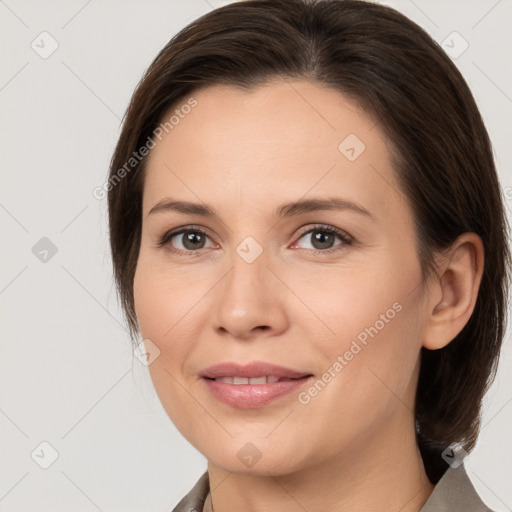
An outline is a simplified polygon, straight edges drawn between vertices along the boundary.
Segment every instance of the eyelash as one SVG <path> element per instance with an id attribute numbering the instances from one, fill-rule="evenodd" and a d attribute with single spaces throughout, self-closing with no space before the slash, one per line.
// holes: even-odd
<path id="1" fill-rule="evenodd" d="M 354 241 L 352 238 L 343 231 L 333 226 L 320 224 L 315 224 L 315 225 L 299 234 L 297 241 L 306 235 L 313 232 L 317 231 L 338 236 L 342 243 L 329 249 L 322 250 L 318 249 L 304 249 L 309 253 L 325 255 L 343 249 L 343 247 L 353 245 Z M 191 225 L 172 231 L 165 233 L 157 244 L 157 247 L 162 247 L 168 243 L 174 236 L 189 232 L 198 233 L 209 238 L 205 231 L 199 227 L 193 226 Z M 171 247 L 171 251 L 179 255 L 189 256 L 198 256 L 202 249 L 187 251 L 176 249 Z"/>

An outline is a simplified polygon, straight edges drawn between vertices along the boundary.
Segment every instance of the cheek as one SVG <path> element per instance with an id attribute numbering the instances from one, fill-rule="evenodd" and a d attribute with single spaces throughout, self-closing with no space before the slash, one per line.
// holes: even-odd
<path id="1" fill-rule="evenodd" d="M 163 341 L 172 338 L 175 332 L 190 324 L 194 315 L 195 306 L 205 294 L 208 288 L 208 279 L 195 269 L 187 268 L 177 271 L 171 266 L 163 262 L 162 258 L 152 257 L 141 251 L 134 279 L 134 301 L 135 311 L 142 336 Z"/>
<path id="2" fill-rule="evenodd" d="M 163 331 L 165 327 L 165 316 L 161 315 L 162 307 L 162 303 L 164 298 L 160 292 L 160 284 L 155 273 L 150 271 L 150 266 L 145 264 L 145 259 L 141 256 L 138 263 L 134 278 L 134 284 L 133 288 L 135 313 L 142 338 L 149 338 L 158 337 L 157 334 Z"/>
<path id="3" fill-rule="evenodd" d="M 169 394 L 163 404 L 171 404 L 170 397 L 179 398 L 179 389 L 184 377 L 190 377 L 184 375 L 186 364 L 201 338 L 200 331 L 205 325 L 207 301 L 203 299 L 213 285 L 210 276 L 193 267 L 176 269 L 158 257 L 153 257 L 142 250 L 134 278 L 134 305 L 141 336 L 144 339 L 149 338 L 160 350 L 160 356 L 148 367 L 157 392 Z"/>
<path id="4" fill-rule="evenodd" d="M 419 269 L 415 265 L 395 263 L 391 259 L 360 270 L 352 268 L 335 272 L 328 268 L 315 272 L 315 283 L 297 280 L 294 289 L 298 295 L 307 298 L 307 302 L 330 331 L 324 337 L 316 336 L 315 352 L 321 355 L 325 372 L 336 377 L 324 376 L 329 382 L 321 392 L 326 398 L 317 401 L 326 404 L 341 400 L 355 412 L 362 403 L 376 405 L 393 397 L 393 392 L 401 395 L 410 393 L 411 381 L 421 346 L 421 309 L 419 300 L 421 289 L 414 284 L 420 279 Z M 329 283 L 320 287 L 321 283 Z"/>
<path id="5" fill-rule="evenodd" d="M 337 326 L 337 336 L 322 349 L 329 362 L 325 368 L 336 375 L 321 393 L 326 395 L 317 402 L 320 408 L 327 408 L 322 414 L 328 414 L 329 410 L 338 419 L 330 425 L 335 429 L 338 422 L 344 420 L 348 413 L 356 428 L 363 429 L 375 424 L 375 419 L 383 420 L 405 406 L 412 411 L 414 407 L 417 365 L 421 347 L 421 324 L 414 299 L 395 290 L 395 293 L 390 293 L 364 303 L 347 303 L 351 306 L 344 314 L 340 314 Z M 333 410 L 330 406 L 334 403 L 340 404 L 340 408 Z"/>
<path id="6" fill-rule="evenodd" d="M 187 385 L 183 378 L 183 366 L 193 348 L 192 339 L 197 338 L 190 331 L 190 326 L 201 324 L 196 319 L 194 306 L 201 292 L 199 284 L 190 285 L 192 277 L 175 272 L 171 273 L 156 260 L 147 257 L 142 250 L 134 278 L 134 301 L 136 315 L 142 339 L 149 338 L 160 350 L 159 356 L 149 365 L 148 370 L 156 392 L 167 414 L 178 430 L 187 438 L 192 429 L 190 424 L 191 418 L 196 417 L 201 411 L 196 409 L 193 414 L 184 413 L 191 407 L 190 393 L 186 390 Z"/>
<path id="7" fill-rule="evenodd" d="M 325 363 L 323 372 L 301 396 L 296 407 L 299 414 L 309 418 L 309 422 L 321 424 L 327 443 L 324 450 L 332 450 L 333 445 L 345 449 L 356 441 L 363 444 L 378 436 L 380 430 L 395 423 L 395 418 L 411 413 L 414 409 L 414 403 L 420 346 L 418 329 L 415 321 L 416 315 L 414 309 L 405 304 L 395 302 L 388 309 L 386 300 L 381 306 L 374 304 L 355 317 L 339 315 L 337 335 L 323 344 L 321 348 Z M 318 380 L 328 381 L 325 385 Z"/>
<path id="8" fill-rule="evenodd" d="M 398 273 L 384 258 L 381 262 L 372 261 L 371 265 L 366 262 L 360 264 L 334 267 L 328 266 L 319 266 L 312 271 L 311 266 L 285 271 L 284 278 L 296 295 L 308 308 L 309 312 L 303 309 L 307 316 L 321 328 L 324 323 L 323 334 L 332 340 L 336 349 L 343 348 L 342 340 L 351 340 L 361 333 L 361 341 L 364 341 L 366 329 L 374 331 L 373 326 L 377 321 L 377 328 L 379 332 L 398 316 L 397 312 L 405 295 L 406 285 L 395 278 Z M 292 323 L 301 323 L 301 316 L 292 319 Z M 407 269 L 402 269 L 402 274 L 407 274 Z M 327 346 L 324 340 L 321 345 Z M 411 274 L 408 279 L 414 279 Z M 380 315 L 386 315 L 381 320 Z"/>

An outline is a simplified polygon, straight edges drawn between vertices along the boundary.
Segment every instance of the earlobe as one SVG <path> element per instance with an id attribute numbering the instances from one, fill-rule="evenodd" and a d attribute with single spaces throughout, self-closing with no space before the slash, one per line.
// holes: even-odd
<path id="1" fill-rule="evenodd" d="M 481 238 L 474 233 L 464 233 L 456 241 L 439 266 L 439 271 L 430 288 L 430 298 L 427 302 L 428 306 L 427 315 L 423 336 L 423 346 L 428 349 L 435 350 L 445 347 L 457 336 L 467 323 L 474 309 L 483 272 L 484 262 L 484 250 Z"/>

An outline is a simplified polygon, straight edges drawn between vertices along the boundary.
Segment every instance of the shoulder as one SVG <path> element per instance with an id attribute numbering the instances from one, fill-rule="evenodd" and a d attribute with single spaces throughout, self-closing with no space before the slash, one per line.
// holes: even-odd
<path id="1" fill-rule="evenodd" d="M 464 463 L 457 468 L 451 468 L 450 466 L 435 487 L 433 492 L 419 512 L 495 512 L 487 507 L 478 494 L 467 474 Z M 209 491 L 209 483 L 208 474 L 206 470 L 201 476 L 194 486 L 189 492 L 177 505 L 172 512 L 202 512 L 206 498 Z"/>
<path id="2" fill-rule="evenodd" d="M 456 468 L 449 467 L 435 487 L 433 492 L 419 512 L 495 512 L 487 507 L 478 494 L 471 481 L 466 471 L 464 464 Z"/>
<path id="3" fill-rule="evenodd" d="M 171 512 L 202 512 L 207 495 L 209 491 L 209 482 L 208 473 L 206 470 L 199 479 L 194 486 L 189 492 L 176 506 Z"/>

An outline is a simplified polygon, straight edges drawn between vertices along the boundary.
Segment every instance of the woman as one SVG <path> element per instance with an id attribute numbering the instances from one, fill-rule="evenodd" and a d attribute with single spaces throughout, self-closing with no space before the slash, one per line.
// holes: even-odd
<path id="1" fill-rule="evenodd" d="M 208 459 L 208 470 L 174 511 L 331 510 L 399 510 L 403 512 L 443 510 L 489 510 L 476 493 L 461 462 L 477 440 L 481 402 L 495 372 L 504 331 L 509 265 L 506 222 L 488 135 L 468 87 L 452 62 L 422 29 L 390 8 L 353 0 L 253 0 L 233 3 L 199 18 L 177 34 L 155 58 L 133 95 L 111 164 L 108 189 L 111 249 L 119 294 L 134 339 L 143 337 L 152 380 L 164 408 L 178 429 Z"/>

